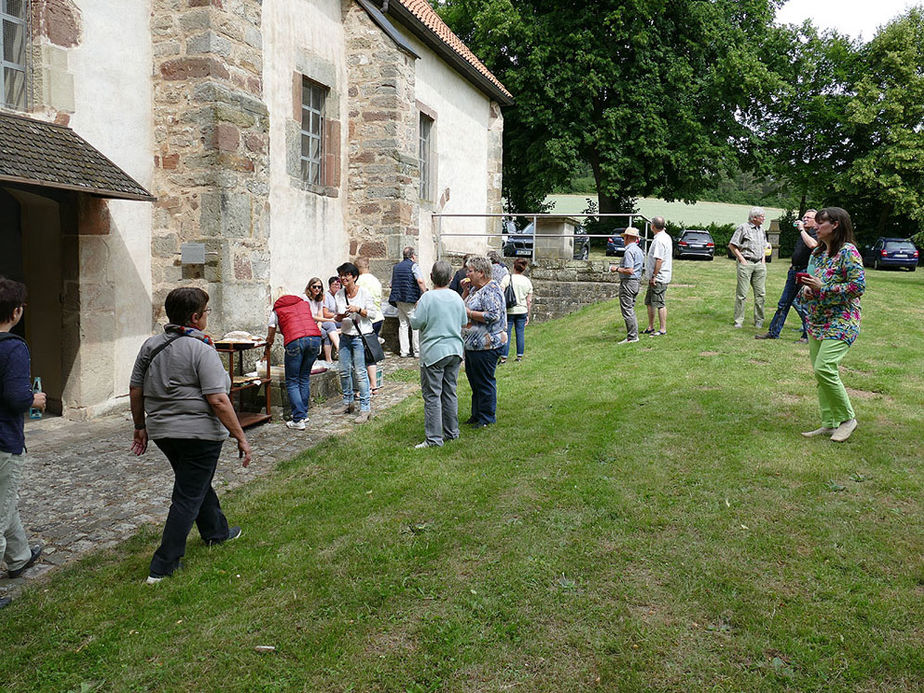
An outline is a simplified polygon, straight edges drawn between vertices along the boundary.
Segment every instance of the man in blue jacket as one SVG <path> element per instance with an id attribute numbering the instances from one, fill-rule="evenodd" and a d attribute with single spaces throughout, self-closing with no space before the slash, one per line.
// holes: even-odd
<path id="1" fill-rule="evenodd" d="M 30 378 L 30 354 L 24 340 L 10 331 L 22 318 L 27 299 L 26 286 L 0 276 L 0 556 L 7 565 L 8 577 L 17 578 L 36 562 L 41 553 L 41 546 L 30 547 L 17 510 L 18 490 L 25 461 L 24 428 L 23 414 L 32 407 L 44 410 L 46 401 L 45 393 L 33 393 Z M 10 604 L 10 598 L 1 598 L 0 609 Z"/>
<path id="2" fill-rule="evenodd" d="M 411 343 L 408 338 L 408 331 L 410 327 L 410 319 L 414 314 L 414 309 L 419 298 L 427 289 L 426 284 L 418 264 L 415 249 L 409 246 L 403 249 L 403 260 L 393 267 L 391 282 L 391 291 L 388 302 L 397 309 L 399 325 L 398 332 L 401 357 L 419 356 L 420 352 L 419 343 L 419 330 L 412 330 Z"/>

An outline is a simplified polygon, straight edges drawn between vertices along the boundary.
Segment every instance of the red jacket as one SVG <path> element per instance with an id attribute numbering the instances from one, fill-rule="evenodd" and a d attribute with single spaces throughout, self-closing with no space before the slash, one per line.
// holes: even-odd
<path id="1" fill-rule="evenodd" d="M 321 336 L 321 332 L 311 313 L 311 307 L 309 303 L 298 296 L 290 295 L 284 295 L 275 302 L 273 308 L 278 318 L 278 329 L 282 333 L 285 345 L 304 336 Z"/>

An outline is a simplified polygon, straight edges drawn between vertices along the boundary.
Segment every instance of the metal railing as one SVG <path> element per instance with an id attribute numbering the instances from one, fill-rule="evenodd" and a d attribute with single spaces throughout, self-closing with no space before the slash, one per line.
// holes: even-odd
<path id="1" fill-rule="evenodd" d="M 540 238 L 577 240 L 585 238 L 589 239 L 598 238 L 608 239 L 613 234 L 537 234 L 538 220 L 546 218 L 579 218 L 595 220 L 603 218 L 627 219 L 626 227 L 635 226 L 642 233 L 646 248 L 650 237 L 651 220 L 640 213 L 577 213 L 573 214 L 547 213 L 514 214 L 506 213 L 482 214 L 450 213 L 436 213 L 431 216 L 435 221 L 433 232 L 437 249 L 437 259 L 442 259 L 447 252 L 444 239 L 452 238 L 476 239 L 485 237 L 491 250 L 492 238 L 500 239 L 500 244 L 497 250 L 502 251 L 505 244 L 503 239 L 513 236 L 533 239 L 529 259 L 534 262 L 536 258 L 536 244 L 535 239 Z M 505 220 L 512 220 L 517 218 L 530 219 L 534 231 L 530 234 L 523 233 L 523 228 L 511 233 L 502 229 L 496 233 L 485 232 L 479 233 L 443 231 L 443 220 L 451 218 L 500 219 L 502 228 Z M 637 221 L 644 221 L 644 229 L 635 225 Z"/>

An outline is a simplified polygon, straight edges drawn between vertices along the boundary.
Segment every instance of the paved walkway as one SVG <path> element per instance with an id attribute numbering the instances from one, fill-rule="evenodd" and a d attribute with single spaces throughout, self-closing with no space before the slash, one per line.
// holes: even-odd
<path id="1" fill-rule="evenodd" d="M 0 596 L 15 596 L 24 583 L 72 560 L 90 550 L 113 546 L 134 534 L 142 525 L 165 521 L 173 480 L 169 464 L 152 442 L 146 454 L 138 458 L 129 451 L 132 431 L 131 415 L 127 412 L 86 422 L 74 422 L 54 417 L 27 424 L 26 440 L 31 458 L 25 469 L 19 505 L 20 514 L 31 543 L 45 545 L 40 561 L 19 579 L 0 578 Z M 279 418 L 246 431 L 254 453 L 250 467 L 241 468 L 233 438 L 224 445 L 213 485 L 219 494 L 274 471 L 277 461 L 286 460 L 330 437 L 353 429 L 352 417 L 334 415 L 339 396 L 321 405 L 312 404 L 308 429 L 304 432 L 289 430 Z M 386 377 L 382 388 L 373 401 L 373 410 L 380 412 L 419 391 L 419 384 L 391 381 Z M 416 367 L 416 361 L 389 359 L 385 375 L 397 367 Z"/>

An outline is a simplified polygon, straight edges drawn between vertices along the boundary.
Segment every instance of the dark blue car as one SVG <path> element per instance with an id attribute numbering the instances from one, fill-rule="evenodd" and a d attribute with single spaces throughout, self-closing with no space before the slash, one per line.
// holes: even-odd
<path id="1" fill-rule="evenodd" d="M 875 269 L 896 268 L 904 268 L 914 272 L 919 262 L 919 252 L 910 239 L 880 237 L 872 246 L 867 246 L 862 253 L 864 266 L 871 266 Z"/>

